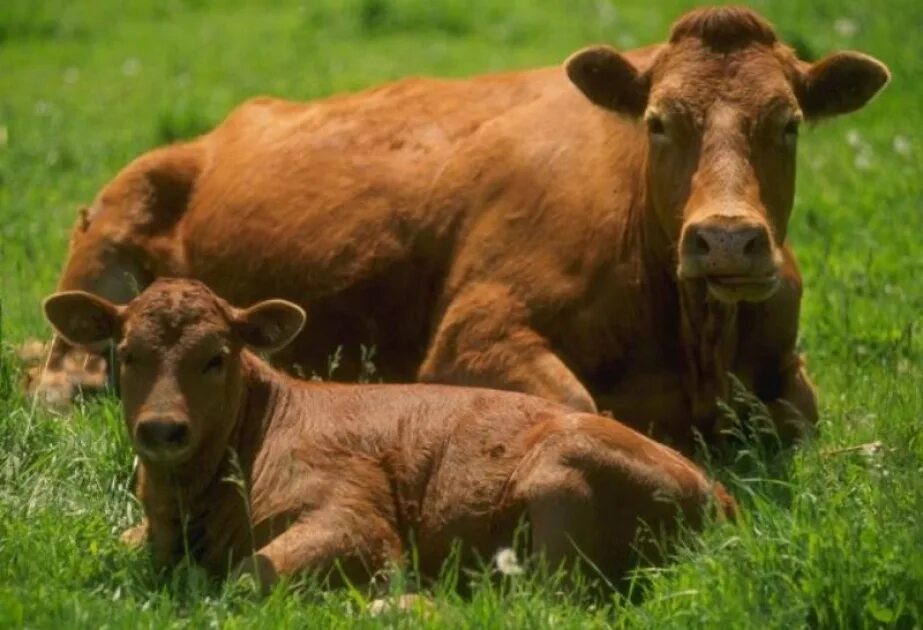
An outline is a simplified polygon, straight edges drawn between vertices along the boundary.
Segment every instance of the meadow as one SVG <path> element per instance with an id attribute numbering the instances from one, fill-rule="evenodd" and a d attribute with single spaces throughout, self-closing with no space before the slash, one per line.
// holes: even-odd
<path id="1" fill-rule="evenodd" d="M 750 4 L 769 18 L 804 57 L 816 58 L 834 49 L 855 48 L 888 63 L 894 76 L 886 92 L 860 113 L 805 129 L 800 142 L 796 207 L 790 235 L 800 259 L 806 286 L 800 343 L 820 393 L 822 416 L 818 436 L 792 453 L 770 453 L 753 440 L 719 464 L 701 458 L 728 485 L 744 507 L 740 523 L 713 525 L 702 537 L 689 537 L 670 565 L 637 571 L 629 590 L 606 601 L 586 600 L 581 593 L 529 570 L 500 579 L 485 572 L 448 576 L 432 589 L 434 609 L 370 617 L 363 591 L 278 590 L 262 600 L 239 585 L 213 583 L 188 566 L 166 576 L 154 574 L 146 552 L 121 547 L 117 535 L 141 517 L 130 490 L 132 455 L 114 398 L 82 402 L 64 417 L 35 405 L 19 392 L 20 369 L 13 349 L 26 338 L 51 336 L 38 305 L 55 287 L 77 210 L 130 159 L 149 148 L 206 131 L 243 99 L 262 93 L 303 100 L 358 89 L 406 75 L 464 76 L 498 70 L 556 64 L 582 45 L 605 41 L 623 49 L 660 40 L 678 15 L 695 4 L 689 1 L 550 0 L 135 0 L 4 0 L 0 5 L 0 627 L 378 627 L 472 627 L 843 628 L 923 626 L 923 255 L 923 44 L 923 4 L 917 0 L 753 0 Z M 455 578 L 471 588 L 464 597 L 451 588 Z"/>

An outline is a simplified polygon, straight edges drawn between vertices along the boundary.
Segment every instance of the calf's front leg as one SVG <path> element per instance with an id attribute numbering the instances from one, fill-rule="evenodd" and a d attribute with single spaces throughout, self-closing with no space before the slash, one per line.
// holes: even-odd
<path id="1" fill-rule="evenodd" d="M 260 589 L 266 595 L 280 579 L 294 577 L 301 574 L 312 574 L 333 582 L 366 582 L 390 563 L 399 561 L 402 550 L 399 536 L 385 520 L 375 516 L 363 518 L 361 522 L 352 514 L 332 510 L 310 515 L 296 522 L 283 533 L 239 563 L 232 576 L 252 575 Z"/>

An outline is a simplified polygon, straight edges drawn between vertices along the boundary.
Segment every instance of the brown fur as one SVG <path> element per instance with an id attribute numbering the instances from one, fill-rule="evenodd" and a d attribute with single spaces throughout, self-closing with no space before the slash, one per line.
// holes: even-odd
<path id="1" fill-rule="evenodd" d="M 578 412 L 538 398 L 515 393 L 432 385 L 335 385 L 293 380 L 270 368 L 243 346 L 263 350 L 296 334 L 304 320 L 299 307 L 273 300 L 244 311 L 232 308 L 197 281 L 159 279 L 125 307 L 117 307 L 83 292 L 59 293 L 46 300 L 46 313 L 61 335 L 73 343 L 91 343 L 112 335 L 123 361 L 121 383 L 126 424 L 140 458 L 138 493 L 149 521 L 149 541 L 157 563 L 172 566 L 187 552 L 213 574 L 223 575 L 237 565 L 259 574 L 267 587 L 279 577 L 312 571 L 327 574 L 337 562 L 351 579 L 363 580 L 392 563 L 405 561 L 412 539 L 416 544 L 421 572 L 434 577 L 457 539 L 464 544 L 465 558 L 486 558 L 513 542 L 514 530 L 523 516 L 531 527 L 532 546 L 554 565 L 577 558 L 576 546 L 608 579 L 616 581 L 632 563 L 632 548 L 643 522 L 656 533 L 673 531 L 678 514 L 699 525 L 704 508 L 717 501 L 720 516 L 734 517 L 734 502 L 723 489 L 677 453 L 612 420 Z M 184 430 L 183 439 L 151 438 L 150 425 Z M 656 557 L 648 539 L 639 541 L 646 556 Z"/>
<path id="2" fill-rule="evenodd" d="M 745 46 L 751 42 L 771 46 L 778 41 L 773 27 L 760 16 L 745 7 L 717 7 L 699 8 L 689 12 L 674 24 L 668 42 L 675 44 L 688 37 L 697 38 L 716 50 L 728 50 L 732 48 Z"/>
<path id="3" fill-rule="evenodd" d="M 717 398 L 728 395 L 726 372 L 732 371 L 775 411 L 782 436 L 793 437 L 817 419 L 814 394 L 795 349 L 802 281 L 786 234 L 793 203 L 797 122 L 859 109 L 888 79 L 886 67 L 858 53 L 838 53 L 813 65 L 799 62 L 760 17 L 745 9 L 700 9 L 678 21 L 669 43 L 620 54 L 604 46 L 580 51 L 560 67 L 453 81 L 417 79 L 303 105 L 263 97 L 243 104 L 213 131 L 190 143 L 159 149 L 138 158 L 105 187 L 78 226 L 59 288 L 87 290 L 122 303 L 159 275 L 197 277 L 236 304 L 280 295 L 309 309 L 313 325 L 274 362 L 297 373 L 324 375 L 329 355 L 346 347 L 338 379 L 351 380 L 360 372 L 358 345 L 375 346 L 379 375 L 389 381 L 423 380 L 525 391 L 587 411 L 606 408 L 630 424 L 687 448 L 693 426 L 714 437 Z M 58 341 L 52 369 L 67 348 Z"/>

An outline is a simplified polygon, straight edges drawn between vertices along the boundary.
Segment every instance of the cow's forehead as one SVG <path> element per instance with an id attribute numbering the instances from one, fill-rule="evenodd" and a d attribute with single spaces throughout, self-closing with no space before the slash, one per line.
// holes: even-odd
<path id="1" fill-rule="evenodd" d="M 734 104 L 749 115 L 758 116 L 768 108 L 783 104 L 797 105 L 791 78 L 794 68 L 794 57 L 785 49 L 779 46 L 768 46 L 757 43 L 729 51 L 717 51 L 699 41 L 690 38 L 669 46 L 657 61 L 652 71 L 650 105 L 662 109 L 676 109 L 704 118 L 710 107 L 717 101 Z"/>
<path id="2" fill-rule="evenodd" d="M 182 339 L 195 339 L 228 332 L 230 327 L 229 307 L 204 285 L 196 281 L 159 279 L 129 304 L 125 314 L 125 325 L 126 337 L 141 336 L 151 342 L 173 344 Z"/>

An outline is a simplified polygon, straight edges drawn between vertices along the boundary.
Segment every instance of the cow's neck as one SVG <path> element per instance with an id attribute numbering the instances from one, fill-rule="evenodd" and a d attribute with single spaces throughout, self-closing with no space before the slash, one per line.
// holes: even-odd
<path id="1" fill-rule="evenodd" d="M 678 282 L 677 287 L 680 299 L 680 336 L 685 362 L 684 383 L 695 424 L 706 435 L 714 430 L 718 399 L 727 400 L 729 391 L 728 373 L 732 367 L 737 348 L 737 306 L 719 301 L 710 296 L 704 281 Z"/>

